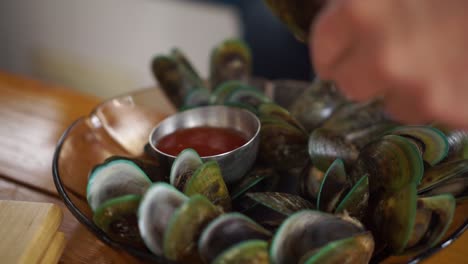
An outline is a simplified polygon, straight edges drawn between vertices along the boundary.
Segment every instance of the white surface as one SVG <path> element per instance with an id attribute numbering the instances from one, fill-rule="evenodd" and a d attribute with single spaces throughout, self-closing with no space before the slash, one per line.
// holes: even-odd
<path id="1" fill-rule="evenodd" d="M 201 73 L 206 76 L 208 69 L 209 52 L 214 45 L 226 38 L 239 36 L 239 29 L 237 15 L 234 11 L 223 6 L 216 6 L 181 0 L 0 0 L 0 69 L 27 75 L 67 86 L 103 97 L 109 97 L 135 89 L 155 84 L 149 66 L 151 59 L 155 54 L 167 52 L 174 46 L 182 48 Z"/>

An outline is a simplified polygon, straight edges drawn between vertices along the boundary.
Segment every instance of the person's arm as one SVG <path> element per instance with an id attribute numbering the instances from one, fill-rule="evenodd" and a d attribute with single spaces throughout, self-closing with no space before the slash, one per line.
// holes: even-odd
<path id="1" fill-rule="evenodd" d="M 418 122 L 438 121 L 462 128 L 468 128 L 468 1 L 462 0 L 331 0 L 311 28 L 310 45 L 312 57 L 316 71 L 321 78 L 334 80 L 342 88 L 344 93 L 357 100 L 365 100 L 375 96 L 385 96 L 388 111 L 399 120 L 413 123 Z"/>

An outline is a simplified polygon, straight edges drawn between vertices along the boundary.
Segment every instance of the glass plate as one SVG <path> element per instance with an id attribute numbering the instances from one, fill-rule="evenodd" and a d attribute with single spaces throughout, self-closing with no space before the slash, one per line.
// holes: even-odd
<path id="1" fill-rule="evenodd" d="M 53 161 L 53 178 L 59 194 L 72 214 L 98 238 L 117 250 L 124 250 L 140 259 L 160 263 L 173 263 L 160 256 L 153 255 L 146 250 L 117 242 L 100 230 L 92 221 L 92 213 L 86 201 L 86 189 L 88 173 L 96 165 L 103 162 L 107 158 L 114 155 L 137 157 L 144 157 L 144 147 L 148 141 L 150 130 L 162 120 L 176 111 L 158 88 L 152 88 L 137 91 L 108 100 L 97 106 L 90 115 L 79 119 L 69 126 L 62 136 L 56 149 Z M 465 231 L 468 225 L 468 202 L 457 205 L 455 218 L 447 234 L 441 243 L 417 255 L 385 258 L 385 256 L 377 256 L 371 262 L 416 263 L 428 257 L 449 245 Z M 266 93 L 281 105 L 286 106 L 307 87 L 308 83 L 285 80 L 287 81 L 264 82 L 260 85 Z"/>

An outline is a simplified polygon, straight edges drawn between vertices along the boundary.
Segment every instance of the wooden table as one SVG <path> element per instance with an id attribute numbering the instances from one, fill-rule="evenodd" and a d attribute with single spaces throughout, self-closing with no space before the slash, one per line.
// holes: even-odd
<path id="1" fill-rule="evenodd" d="M 77 221 L 69 212 L 59 198 L 54 186 L 51 173 L 52 156 L 58 139 L 67 126 L 80 116 L 86 115 L 99 103 L 99 99 L 59 87 L 35 81 L 22 77 L 0 72 L 0 199 L 47 202 L 56 203 L 62 207 L 65 215 L 61 229 L 66 235 L 68 242 L 60 262 L 67 263 L 136 263 L 135 259 L 123 253 L 117 252 L 102 243 L 83 227 Z M 468 263 L 468 233 L 465 233 L 460 239 L 446 249 L 432 257 L 424 263 Z"/>

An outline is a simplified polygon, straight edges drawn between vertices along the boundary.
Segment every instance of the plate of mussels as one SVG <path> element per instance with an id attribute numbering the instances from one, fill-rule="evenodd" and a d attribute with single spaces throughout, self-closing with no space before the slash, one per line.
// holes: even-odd
<path id="1" fill-rule="evenodd" d="M 435 124 L 409 126 L 398 123 L 385 114 L 380 100 L 358 103 L 347 100 L 331 82 L 316 80 L 310 83 L 289 80 L 273 81 L 254 78 L 251 74 L 251 56 L 248 46 L 240 40 L 226 40 L 212 49 L 209 80 L 202 79 L 183 52 L 178 49 L 156 56 L 152 63 L 152 70 L 159 87 L 141 90 L 105 101 L 89 115 L 74 122 L 64 133 L 56 149 L 53 164 L 54 181 L 61 197 L 73 215 L 99 239 L 116 249 L 123 250 L 145 261 L 164 263 L 377 263 L 383 262 L 417 263 L 447 246 L 466 230 L 468 223 L 468 133 Z M 179 113 L 213 105 L 221 105 L 250 112 L 260 120 L 258 152 L 252 165 L 237 180 L 226 180 L 216 161 L 205 161 L 196 149 L 186 149 L 174 154 L 173 164 L 165 167 L 149 141 L 151 132 L 164 120 Z M 215 140 L 208 137 L 206 145 Z"/>

